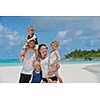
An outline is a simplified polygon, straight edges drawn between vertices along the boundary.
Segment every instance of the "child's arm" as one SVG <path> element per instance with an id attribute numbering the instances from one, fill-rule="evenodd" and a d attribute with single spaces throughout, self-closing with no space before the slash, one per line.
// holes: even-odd
<path id="1" fill-rule="evenodd" d="M 57 50 L 53 53 L 55 54 L 57 58 L 50 66 L 52 66 L 56 64 L 60 61 L 60 55 L 58 51 Z"/>
<path id="2" fill-rule="evenodd" d="M 36 38 L 35 34 L 32 38 L 28 39 L 27 38 L 27 42 L 30 42 L 31 40 L 35 40 Z"/>

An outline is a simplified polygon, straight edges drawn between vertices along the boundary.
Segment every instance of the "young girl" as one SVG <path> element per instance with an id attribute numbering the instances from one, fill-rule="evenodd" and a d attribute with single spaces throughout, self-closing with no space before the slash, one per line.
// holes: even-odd
<path id="1" fill-rule="evenodd" d="M 58 45 L 59 47 L 58 41 L 53 41 L 52 40 L 51 45 L 52 50 L 50 54 L 49 61 L 51 69 L 51 71 L 48 72 L 49 75 L 53 73 L 51 72 L 52 70 L 55 74 L 56 73 L 57 78 L 61 84 L 62 82 L 63 84 L 63 81 L 61 77 L 59 75 L 58 70 L 60 67 L 59 63 L 60 59 L 60 56 L 58 50 L 57 52 Z"/>

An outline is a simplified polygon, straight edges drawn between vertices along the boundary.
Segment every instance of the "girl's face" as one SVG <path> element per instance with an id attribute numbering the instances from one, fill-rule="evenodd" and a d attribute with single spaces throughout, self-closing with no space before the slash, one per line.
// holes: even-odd
<path id="1" fill-rule="evenodd" d="M 35 47 L 35 43 L 32 41 L 30 42 L 29 43 L 29 47 L 31 48 Z"/>
<path id="2" fill-rule="evenodd" d="M 52 50 L 56 50 L 57 47 L 56 44 L 52 43 L 51 46 Z"/>
<path id="3" fill-rule="evenodd" d="M 39 51 L 41 54 L 43 56 L 47 54 L 47 50 L 48 50 L 46 46 L 42 46 Z"/>

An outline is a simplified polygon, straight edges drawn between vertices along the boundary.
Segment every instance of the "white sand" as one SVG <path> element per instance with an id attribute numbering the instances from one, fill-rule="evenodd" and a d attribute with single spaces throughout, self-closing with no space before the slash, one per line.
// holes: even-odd
<path id="1" fill-rule="evenodd" d="M 19 78 L 21 69 L 23 67 L 19 66 L 13 66 L 9 67 L 11 66 L 4 67 L 6 66 L 2 67 L 0 65 L 0 83 L 18 83 Z"/>
<path id="2" fill-rule="evenodd" d="M 98 78 L 97 77 L 94 73 L 87 71 L 86 66 L 90 66 L 93 64 L 63 64 L 59 71 L 60 75 L 63 77 L 64 83 L 94 83 L 99 82 Z M 13 66 L 1 67 L 0 65 L 0 83 L 18 83 L 19 78 L 20 74 L 20 73 L 22 66 Z"/>
<path id="3" fill-rule="evenodd" d="M 89 65 L 92 65 L 90 64 L 63 64 L 61 70 L 60 68 L 60 73 L 64 80 L 64 83 L 94 83 L 98 82 L 98 80 L 96 76 L 97 75 L 95 75 L 92 73 L 86 70 L 84 70 L 85 67 Z"/>

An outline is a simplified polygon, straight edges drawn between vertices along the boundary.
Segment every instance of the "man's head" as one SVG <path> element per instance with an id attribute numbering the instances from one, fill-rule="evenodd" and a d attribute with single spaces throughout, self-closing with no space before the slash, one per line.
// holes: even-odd
<path id="1" fill-rule="evenodd" d="M 28 44 L 30 48 L 34 48 L 35 46 L 35 41 L 33 40 L 31 40 Z"/>

